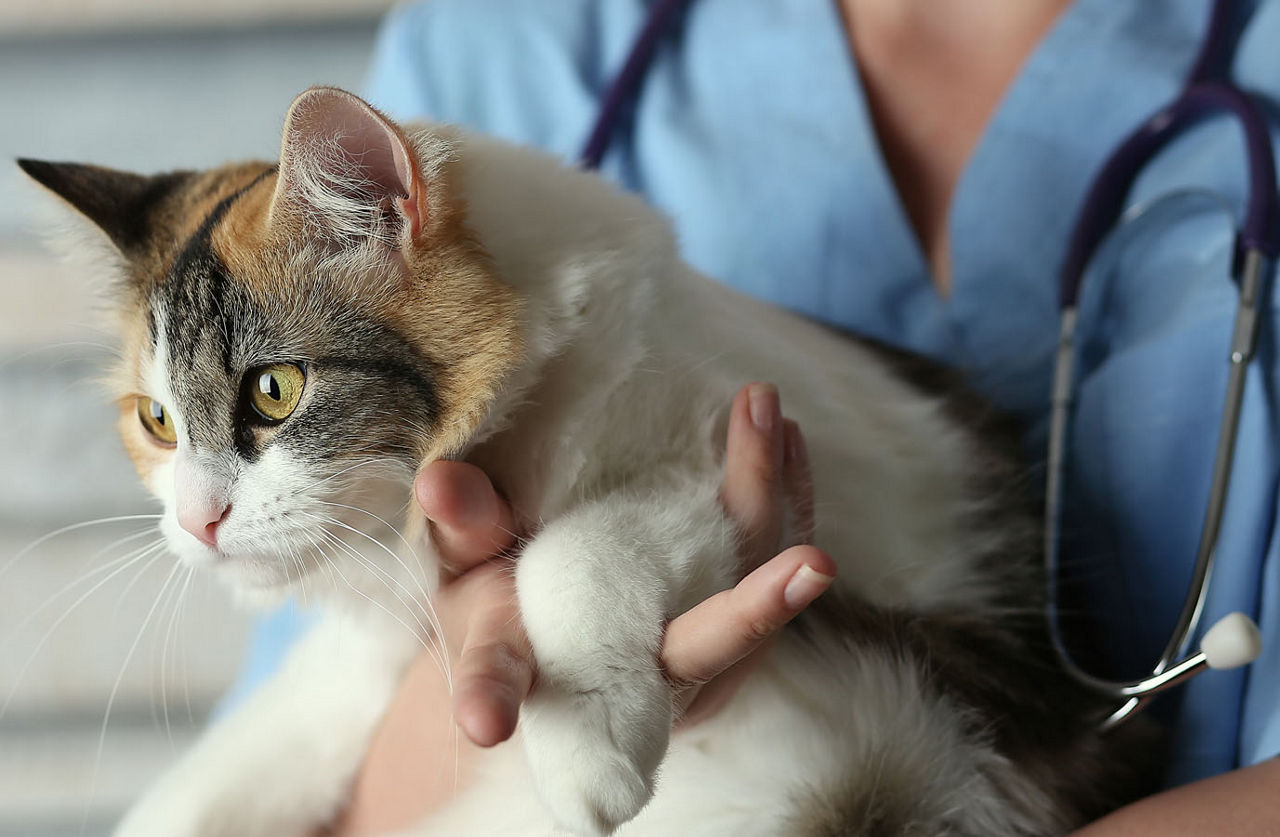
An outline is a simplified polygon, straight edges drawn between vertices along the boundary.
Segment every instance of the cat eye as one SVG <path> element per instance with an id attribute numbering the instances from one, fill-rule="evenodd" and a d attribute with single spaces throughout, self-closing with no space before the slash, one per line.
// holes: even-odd
<path id="1" fill-rule="evenodd" d="M 137 412 L 140 422 L 144 428 L 156 442 L 165 446 L 175 446 L 177 441 L 176 433 L 171 417 L 163 405 L 152 399 L 144 396 L 137 399 Z"/>
<path id="2" fill-rule="evenodd" d="M 305 374 L 301 368 L 292 364 L 273 364 L 248 372 L 249 403 L 258 415 L 269 422 L 280 422 L 293 413 L 300 401 L 305 381 Z"/>

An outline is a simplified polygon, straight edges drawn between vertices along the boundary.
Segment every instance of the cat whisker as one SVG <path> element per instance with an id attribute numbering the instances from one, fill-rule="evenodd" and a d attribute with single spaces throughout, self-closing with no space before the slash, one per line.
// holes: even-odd
<path id="1" fill-rule="evenodd" d="M 443 637 L 439 637 L 440 647 L 435 646 L 437 639 L 432 635 L 432 644 L 428 644 L 427 640 L 382 603 L 371 597 L 362 591 L 351 582 L 329 555 L 322 550 L 317 551 L 338 575 L 346 586 L 354 593 L 382 611 L 412 634 L 418 642 L 442 668 L 450 694 L 453 690 L 450 668 L 447 663 L 447 654 L 444 653 L 443 642 Z M 446 662 L 441 663 L 442 657 Z"/>
<path id="2" fill-rule="evenodd" d="M 160 657 L 159 674 L 160 702 L 166 736 L 172 751 L 176 749 L 173 741 L 169 710 L 169 697 L 168 693 L 169 677 L 168 669 L 170 649 L 172 645 L 176 655 L 176 640 L 174 632 L 177 615 L 191 578 L 191 571 L 189 567 L 173 590 L 177 593 L 171 597 L 173 603 L 168 609 L 168 616 L 165 629 L 160 642 Z M 165 622 L 165 615 L 162 610 L 161 620 Z"/>
<path id="3" fill-rule="evenodd" d="M 518 553 L 530 542 L 530 538 L 521 535 L 515 531 L 499 524 L 495 524 L 495 528 L 501 532 L 511 537 L 512 541 L 512 546 L 507 549 L 511 552 Z"/>
<path id="4" fill-rule="evenodd" d="M 389 457 L 376 457 L 359 461 L 328 476 L 322 478 L 302 489 L 299 493 L 308 493 L 327 482 L 347 474 L 359 468 L 374 464 L 382 464 L 386 463 L 401 464 L 396 460 Z"/>
<path id="5" fill-rule="evenodd" d="M 320 553 L 326 560 L 320 565 L 325 571 L 329 579 L 329 583 L 331 588 L 337 589 L 337 580 L 334 574 L 330 559 L 322 552 Z M 315 548 L 320 552 L 318 544 Z"/>
<path id="6" fill-rule="evenodd" d="M 176 749 L 172 735 L 167 688 L 169 683 L 167 670 L 171 643 L 176 653 L 176 641 L 175 626 L 179 612 L 184 604 L 194 573 L 194 568 L 188 567 L 183 577 L 180 587 L 175 586 L 176 594 L 173 598 L 173 607 L 171 608 L 164 640 L 161 645 L 160 677 L 161 703 L 166 736 L 171 748 Z"/>
<path id="7" fill-rule="evenodd" d="M 118 349 L 108 344 L 81 340 L 75 341 L 62 341 L 31 348 L 8 357 L 0 364 L 0 368 L 11 367 L 38 355 L 78 347 L 84 347 L 98 349 L 118 357 Z M 64 364 L 80 358 L 64 357 L 54 361 L 54 364 Z"/>
<path id="8" fill-rule="evenodd" d="M 417 557 L 417 550 L 401 533 L 398 528 L 383 518 L 362 508 L 340 503 L 325 501 L 321 501 L 322 505 L 345 509 L 365 515 L 380 523 L 392 532 L 413 556 Z M 424 598 L 428 595 L 421 583 L 399 556 L 384 546 L 384 550 L 392 554 L 417 583 L 418 590 Z"/>
<path id="9" fill-rule="evenodd" d="M 128 553 L 102 564 L 97 564 L 97 559 L 112 549 L 137 538 L 155 534 L 153 530 L 145 530 L 117 540 L 96 552 L 85 561 L 94 567 L 65 585 L 46 599 L 42 604 L 30 612 L 12 628 L 10 638 L 18 633 L 62 597 L 80 585 L 103 573 L 107 572 L 132 558 L 133 553 Z M 157 538 L 150 546 L 160 543 L 161 539 Z"/>
<path id="10" fill-rule="evenodd" d="M 451 672 L 447 656 L 446 649 L 435 650 L 434 643 L 438 641 L 443 644 L 443 632 L 433 612 L 428 612 L 426 604 L 418 599 L 393 577 L 334 534 L 321 529 L 321 534 L 334 546 L 353 559 L 361 566 L 373 572 L 378 581 L 384 585 L 396 598 L 400 603 L 405 605 L 421 632 L 420 636 L 431 638 L 434 647 L 429 648 L 452 690 Z M 428 619 L 431 624 L 430 629 L 421 621 L 413 607 L 417 607 Z M 351 586 L 344 574 L 343 579 Z M 402 626 L 410 627 L 401 621 Z"/>
<path id="11" fill-rule="evenodd" d="M 306 586 L 306 578 L 307 574 L 299 552 L 296 546 L 291 544 L 289 548 L 288 558 L 290 562 L 296 569 L 298 573 L 298 583 L 302 600 L 305 606 L 310 604 L 308 592 Z"/>
<path id="12" fill-rule="evenodd" d="M 76 610 L 85 601 L 113 579 L 128 569 L 145 560 L 139 575 L 155 563 L 163 552 L 164 545 L 161 540 L 140 549 L 127 561 L 95 584 L 72 603 L 49 627 L 19 669 L 3 704 L 0 704 L 0 720 L 5 716 L 24 679 L 27 670 L 54 633 Z"/>
<path id="13" fill-rule="evenodd" d="M 97 786 L 97 780 L 104 748 L 109 719 L 121 684 L 128 667 L 144 635 L 175 577 L 182 568 L 181 564 L 175 563 L 155 597 L 154 602 L 144 618 L 135 638 L 127 652 L 109 694 L 98 740 L 93 769 L 81 828 L 87 823 L 89 808 L 95 799 Z"/>
<path id="14" fill-rule="evenodd" d="M 430 605 L 430 600 L 419 600 L 396 579 L 352 546 L 333 533 L 325 532 L 326 538 L 335 546 L 354 560 L 361 566 L 373 572 L 378 581 L 392 593 L 401 604 L 405 605 L 421 632 L 432 644 L 432 655 L 452 690 L 451 668 L 448 658 L 447 650 L 443 645 L 443 630 Z M 425 616 L 430 626 L 424 624 L 418 615 L 419 611 Z M 435 649 L 437 642 L 441 647 Z"/>
<path id="15" fill-rule="evenodd" d="M 121 522 L 143 520 L 159 520 L 164 516 L 160 514 L 139 514 L 131 515 L 115 516 L 80 522 L 60 528 L 38 538 L 10 558 L 0 569 L 1 578 L 14 564 L 43 544 L 61 535 L 96 525 L 103 525 Z"/>
<path id="16" fill-rule="evenodd" d="M 190 671 L 185 656 L 182 660 L 183 674 L 183 695 L 187 716 L 187 723 L 193 727 L 195 723 L 194 714 L 191 703 L 190 687 L 189 680 Z M 188 589 L 184 590 L 178 618 L 178 629 L 181 630 L 183 621 L 186 615 L 186 608 L 190 593 Z M 198 574 L 193 569 L 188 572 L 187 588 L 191 588 L 200 583 Z"/>
<path id="17" fill-rule="evenodd" d="M 430 597 L 421 579 L 396 552 L 371 535 L 334 518 L 329 518 L 330 523 L 365 538 L 392 558 L 414 582 L 418 589 L 423 607 L 432 628 L 438 632 L 442 629 Z M 342 504 L 325 502 L 324 505 L 339 507 L 365 514 L 392 530 L 416 559 L 417 553 L 413 546 L 404 538 L 394 526 L 371 512 L 355 507 Z"/>
<path id="18" fill-rule="evenodd" d="M 112 612 L 111 622 L 115 623 L 118 617 L 125 598 L 132 589 L 136 586 L 143 576 L 143 573 L 139 573 L 132 579 L 125 586 L 118 596 Z M 174 567 L 177 568 L 181 564 L 175 563 Z"/>
<path id="19" fill-rule="evenodd" d="M 315 517 L 320 523 L 319 533 L 322 539 L 322 544 L 317 544 L 316 548 L 326 560 L 332 577 L 332 572 L 337 571 L 344 583 L 350 586 L 351 582 L 338 566 L 332 555 L 322 549 L 323 544 L 335 549 L 335 555 L 341 554 L 359 563 L 360 568 L 370 569 L 369 565 L 355 549 L 335 535 L 322 527 L 328 523 L 322 517 Z M 412 601 L 411 595 L 394 579 L 387 580 L 376 574 L 375 579 L 385 587 L 403 604 Z M 420 632 L 425 635 L 430 631 L 415 617 L 417 628 L 415 633 Z"/>
<path id="20" fill-rule="evenodd" d="M 170 621 L 165 631 L 152 636 L 151 653 L 154 668 L 154 660 L 158 653 L 160 657 L 159 676 L 152 680 L 148 695 L 150 712 L 153 724 L 163 723 L 169 741 L 172 747 L 172 738 L 167 715 L 165 660 L 169 635 Z M 166 589 L 157 594 L 157 598 L 163 596 L 164 600 L 160 607 L 157 621 L 157 625 L 165 623 L 167 613 L 170 619 L 176 608 L 176 602 L 171 589 Z M 157 687 L 160 693 L 158 717 L 156 695 Z"/>
<path id="21" fill-rule="evenodd" d="M 280 556 L 286 559 L 283 568 L 287 585 L 293 586 L 293 579 L 289 573 L 289 567 L 292 563 L 296 568 L 295 557 L 295 548 L 290 543 L 287 554 Z M 299 567 L 299 573 L 297 581 L 297 585 L 301 591 L 304 604 L 306 604 L 306 598 L 305 589 L 302 584 L 304 574 Z"/>

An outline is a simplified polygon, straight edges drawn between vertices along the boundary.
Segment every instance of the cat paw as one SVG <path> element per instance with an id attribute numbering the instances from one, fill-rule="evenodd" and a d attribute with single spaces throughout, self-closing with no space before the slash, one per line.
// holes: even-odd
<path id="1" fill-rule="evenodd" d="M 544 758 L 537 783 L 541 796 L 559 827 L 578 835 L 608 835 L 638 814 L 653 794 L 652 777 L 643 776 L 624 758 L 603 748 L 593 750 L 588 749 L 565 759 L 566 753 Z"/>
<path id="2" fill-rule="evenodd" d="M 637 815 L 653 795 L 656 772 L 667 748 L 672 716 L 670 693 L 664 681 L 659 677 L 639 677 L 650 682 L 583 692 L 568 692 L 544 681 L 524 705 L 521 729 L 537 790 L 559 827 L 579 835 L 607 835 Z"/>

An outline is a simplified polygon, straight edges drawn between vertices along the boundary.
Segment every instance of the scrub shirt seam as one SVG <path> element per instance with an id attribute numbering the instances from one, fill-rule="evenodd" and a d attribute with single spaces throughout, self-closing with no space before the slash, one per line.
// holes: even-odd
<path id="1" fill-rule="evenodd" d="M 876 171 L 876 176 L 884 181 L 888 210 L 893 213 L 895 226 L 903 233 L 911 264 L 902 266 L 915 270 L 915 274 L 898 280 L 902 293 L 894 295 L 900 299 L 906 295 L 914 297 L 925 293 L 929 298 L 929 304 L 942 312 L 944 320 L 950 325 L 951 319 L 947 312 L 950 306 L 950 295 L 944 295 L 939 292 L 921 240 L 912 223 L 898 185 L 895 181 L 876 126 L 864 77 L 858 62 L 856 51 L 847 34 L 847 21 L 838 0 L 828 0 L 830 13 L 838 27 L 838 35 L 845 60 L 845 69 L 853 97 L 852 106 L 860 118 L 855 126 L 870 155 L 869 159 Z"/>
<path id="2" fill-rule="evenodd" d="M 1021 127 L 1010 107 L 1016 99 L 1025 100 L 1033 94 L 1042 94 L 1055 84 L 1060 63 L 1048 50 L 1055 41 L 1077 42 L 1098 26 L 1103 19 L 1089 3 L 1078 0 L 1063 10 L 1026 56 L 996 104 L 957 179 L 947 211 L 947 228 L 948 248 L 951 259 L 951 291 L 944 299 L 943 312 L 954 343 L 963 355 L 965 368 L 974 368 L 976 359 L 981 355 L 974 349 L 975 335 L 962 316 L 970 293 L 978 289 L 965 290 L 972 282 L 969 262 L 956 258 L 964 250 L 956 244 L 967 240 L 963 233 L 967 216 L 962 211 L 990 149 L 1002 138 L 1022 131 Z"/>

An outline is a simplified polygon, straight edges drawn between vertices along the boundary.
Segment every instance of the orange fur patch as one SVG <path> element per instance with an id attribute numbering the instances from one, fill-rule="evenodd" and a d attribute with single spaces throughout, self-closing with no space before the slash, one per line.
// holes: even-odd
<path id="1" fill-rule="evenodd" d="M 441 410 L 434 436 L 420 439 L 420 456 L 423 463 L 459 451 L 479 425 L 503 380 L 520 360 L 523 349 L 520 333 L 521 301 L 517 293 L 496 276 L 489 258 L 465 224 L 465 205 L 455 187 L 450 165 L 443 165 L 429 187 L 429 220 L 406 253 L 388 255 L 385 264 L 367 268 L 394 274 L 378 294 L 370 294 L 371 279 L 352 270 L 341 293 L 364 310 L 371 311 L 408 340 L 433 366 Z M 227 267 L 232 278 L 258 296 L 288 300 L 305 293 L 308 274 L 319 257 L 315 242 L 308 241 L 302 217 L 271 202 L 272 176 L 234 203 L 212 235 L 212 249 Z"/>
<path id="2" fill-rule="evenodd" d="M 389 255 L 381 269 L 399 276 L 371 299 L 369 277 L 351 271 L 344 294 L 364 311 L 371 311 L 403 336 L 431 363 L 439 399 L 439 419 L 431 436 L 418 439 L 422 463 L 453 453 L 463 447 L 484 417 L 504 379 L 522 357 L 520 326 L 522 303 L 518 295 L 495 275 L 489 258 L 465 224 L 465 205 L 455 187 L 450 163 L 438 166 L 427 191 L 428 218 L 408 251 Z M 261 181 L 235 200 L 211 233 L 211 249 L 226 267 L 232 280 L 260 299 L 291 301 L 305 295 L 308 278 L 323 250 L 305 234 L 303 219 L 294 212 L 272 210 L 277 174 L 263 175 L 269 163 L 249 161 L 200 173 L 166 201 L 153 218 L 156 228 L 152 247 L 126 266 L 128 284 L 134 291 L 120 308 L 124 358 L 112 382 L 121 403 L 120 433 L 143 479 L 172 452 L 152 443 L 137 422 L 132 396 L 142 393 L 141 366 L 148 351 L 146 291 L 167 278 L 183 244 L 199 229 L 219 202 L 261 177 Z"/>

